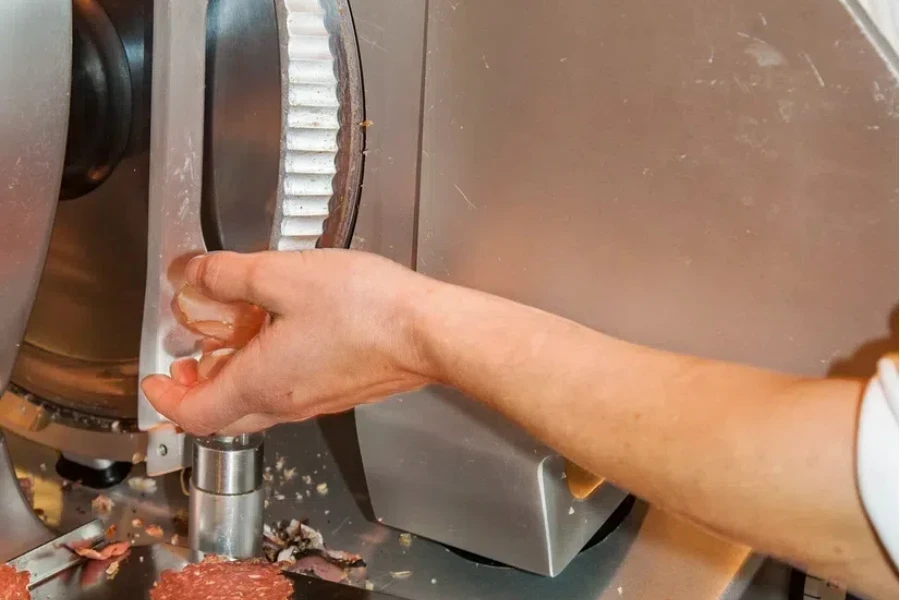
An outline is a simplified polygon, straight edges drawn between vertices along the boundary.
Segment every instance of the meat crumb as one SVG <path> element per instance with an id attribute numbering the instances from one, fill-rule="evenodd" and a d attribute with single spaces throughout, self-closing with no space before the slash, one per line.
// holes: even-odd
<path id="1" fill-rule="evenodd" d="M 173 545 L 177 546 L 180 542 L 180 538 L 178 534 L 173 534 L 171 538 L 170 539 L 170 544 Z"/>
<path id="2" fill-rule="evenodd" d="M 575 512 L 574 507 L 572 507 L 570 506 L 568 513 L 569 515 L 573 515 Z"/>
<path id="3" fill-rule="evenodd" d="M 106 573 L 109 579 L 111 579 L 118 573 L 120 565 L 120 561 L 114 561 L 106 568 Z"/>
<path id="4" fill-rule="evenodd" d="M 412 535 L 409 533 L 403 533 L 399 535 L 399 541 L 400 545 L 406 548 L 411 547 L 412 543 Z"/>
<path id="5" fill-rule="evenodd" d="M 327 483 L 321 483 L 316 486 L 316 491 L 321 495 L 327 495 L 328 493 L 328 487 Z"/>
<path id="6" fill-rule="evenodd" d="M 159 539 L 163 537 L 164 533 L 162 528 L 158 525 L 152 524 L 145 528 L 146 533 L 152 537 Z"/>
<path id="7" fill-rule="evenodd" d="M 432 578 L 431 580 L 431 584 L 435 584 L 437 583 L 437 579 L 436 578 Z"/>
<path id="8" fill-rule="evenodd" d="M 309 485 L 313 484 L 312 483 L 312 477 L 309 475 L 303 475 L 301 478 L 304 484 Z"/>
<path id="9" fill-rule="evenodd" d="M 285 459 L 283 456 L 279 456 L 276 461 L 275 468 L 276 470 L 281 471 L 284 469 L 285 463 Z"/>
<path id="10" fill-rule="evenodd" d="M 133 528 L 142 528 L 144 527 L 144 523 L 142 519 L 136 517 L 132 519 L 131 524 Z"/>
<path id="11" fill-rule="evenodd" d="M 108 497 L 101 494 L 94 498 L 91 503 L 92 510 L 97 514 L 101 516 L 105 516 L 110 514 L 114 506 L 114 502 Z"/>
<path id="12" fill-rule="evenodd" d="M 366 580 L 364 586 L 366 590 L 373 591 L 374 589 L 374 583 L 368 580 Z"/>
<path id="13" fill-rule="evenodd" d="M 84 541 L 71 544 L 68 547 L 75 552 L 79 556 L 93 560 L 102 561 L 108 560 L 115 557 L 122 556 L 129 551 L 131 546 L 128 542 L 116 542 L 107 545 L 100 550 L 84 545 Z"/>
<path id="14" fill-rule="evenodd" d="M 297 468 L 290 468 L 284 470 L 282 474 L 285 482 L 291 481 L 296 476 Z"/>
<path id="15" fill-rule="evenodd" d="M 157 490 L 157 483 L 155 479 L 144 477 L 133 477 L 128 480 L 128 484 L 130 488 L 141 493 L 152 494 Z"/>
<path id="16" fill-rule="evenodd" d="M 390 572 L 390 575 L 395 579 L 401 580 L 409 578 L 412 574 L 412 571 L 407 570 L 405 571 L 398 571 L 394 572 L 394 571 Z"/>
<path id="17" fill-rule="evenodd" d="M 117 531 L 117 527 L 115 524 L 111 524 L 106 530 L 105 533 L 105 537 L 110 540 L 113 539 L 116 535 Z"/>

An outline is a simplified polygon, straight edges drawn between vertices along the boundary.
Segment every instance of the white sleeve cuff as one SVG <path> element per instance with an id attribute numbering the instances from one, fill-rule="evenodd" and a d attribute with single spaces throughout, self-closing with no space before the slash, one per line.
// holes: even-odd
<path id="1" fill-rule="evenodd" d="M 879 539 L 896 567 L 898 563 L 898 538 L 900 534 L 900 523 L 898 517 L 898 474 L 900 470 L 900 422 L 898 418 L 898 391 L 900 387 L 897 364 L 888 359 L 882 359 L 878 365 L 878 374 L 869 382 L 861 404 L 857 442 L 857 481 L 863 505 Z"/>

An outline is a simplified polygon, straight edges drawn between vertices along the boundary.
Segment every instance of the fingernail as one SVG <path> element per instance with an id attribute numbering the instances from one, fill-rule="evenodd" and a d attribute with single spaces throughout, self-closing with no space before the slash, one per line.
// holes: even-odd
<path id="1" fill-rule="evenodd" d="M 169 378 L 164 375 L 154 374 L 155 375 L 150 375 L 143 379 L 140 384 L 142 390 L 146 396 L 150 397 L 154 396 L 154 392 L 159 390 L 160 386 L 164 386 Z"/>
<path id="2" fill-rule="evenodd" d="M 196 280 L 200 265 L 206 255 L 199 255 L 190 259 L 185 267 L 185 278 L 189 283 L 193 284 Z"/>

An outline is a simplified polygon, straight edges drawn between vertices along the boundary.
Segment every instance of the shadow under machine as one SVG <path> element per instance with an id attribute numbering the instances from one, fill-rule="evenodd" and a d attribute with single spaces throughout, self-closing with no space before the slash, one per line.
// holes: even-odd
<path id="1" fill-rule="evenodd" d="M 284 509 L 263 507 L 262 438 L 189 440 L 140 397 L 137 381 L 194 352 L 195 341 L 175 325 L 169 306 L 185 259 L 220 247 L 240 251 L 349 247 L 376 252 L 434 277 L 511 297 L 636 342 L 813 375 L 831 372 L 863 374 L 868 351 L 896 344 L 897 55 L 855 3 L 771 0 L 655 10 L 653 2 L 536 4 L 524 11 L 512 0 L 492 2 L 323 0 L 9 0 L 0 30 L 0 337 L 0 425 L 20 439 L 59 451 L 58 474 L 100 489 L 116 486 L 135 468 L 160 477 L 193 465 L 191 547 L 242 556 L 258 553 L 261 523 Z M 389 526 L 424 537 L 408 557 L 453 582 L 452 592 L 409 579 L 393 582 L 390 591 L 404 597 L 616 597 L 618 576 L 649 593 L 674 587 L 695 598 L 741 598 L 759 562 L 747 548 L 723 542 L 643 506 L 637 513 L 626 493 L 565 460 L 498 416 L 447 389 L 431 388 L 360 409 L 336 428 L 355 468 L 339 465 L 345 480 L 357 473 L 378 523 L 364 521 L 345 485 L 349 544 L 381 536 L 367 561 L 401 573 L 384 545 Z M 22 500 L 4 443 L 0 440 L 0 494 L 10 507 L 0 557 L 8 561 L 54 537 Z M 286 441 L 284 428 L 266 435 L 288 457 L 339 450 L 304 423 L 304 436 Z M 158 564 L 183 564 L 184 555 L 155 549 Z"/>

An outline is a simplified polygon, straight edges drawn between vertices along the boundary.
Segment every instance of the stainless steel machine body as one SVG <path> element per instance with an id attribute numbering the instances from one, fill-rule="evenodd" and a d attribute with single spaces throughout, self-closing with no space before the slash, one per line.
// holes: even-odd
<path id="1" fill-rule="evenodd" d="M 71 38 L 71 7 L 66 0 L 50 0 L 31 2 L 25 0 L 6 7 L 10 15 L 0 23 L 0 50 L 6 55 L 24 55 L 43 65 L 47 65 L 47 70 L 37 70 L 27 61 L 4 61 L 0 71 L 0 116 L 4 125 L 3 143 L 0 147 L 0 175 L 5 183 L 2 210 L 0 214 L 0 236 L 9 249 L 0 265 L 0 310 L 4 316 L 0 324 L 0 391 L 6 388 L 33 304 L 48 244 L 59 195 L 68 121 L 72 55 L 69 46 L 62 47 L 54 40 Z M 35 96 L 45 101 L 36 104 Z"/>
<path id="2" fill-rule="evenodd" d="M 32 306 L 44 260 L 59 194 L 67 128 L 72 55 L 70 46 L 57 44 L 58 39 L 68 40 L 71 35 L 71 6 L 68 0 L 21 0 L 8 5 L 0 25 L 0 53 L 5 56 L 25 54 L 47 68 L 35 69 L 26 61 L 0 61 L 0 120 L 4 132 L 0 150 L 0 178 L 4 183 L 0 197 L 0 238 L 5 244 L 0 264 L 0 392 L 6 388 Z M 0 499 L 4 508 L 0 526 L 0 558 L 7 559 L 46 541 L 52 537 L 26 503 L 9 460 L 5 438 L 0 433 Z M 34 97 L 44 100 L 35 104 Z"/>
<path id="3" fill-rule="evenodd" d="M 84 458 L 138 462 L 157 472 L 178 468 L 188 457 L 176 431 L 154 416 L 141 426 L 137 398 L 138 352 L 145 343 L 168 354 L 149 371 L 165 369 L 173 347 L 140 329 L 145 291 L 161 305 L 178 285 L 165 277 L 166 264 L 212 246 L 255 251 L 293 234 L 315 238 L 305 225 L 328 205 L 323 244 L 344 245 L 352 230 L 362 161 L 352 160 L 366 132 L 365 181 L 352 246 L 379 253 L 433 276 L 525 301 L 633 341 L 804 373 L 863 373 L 870 358 L 896 343 L 896 271 L 882 266 L 896 264 L 897 57 L 851 2 L 710 2 L 701 6 L 647 2 L 536 4 L 408 0 L 336 2 L 219 0 L 207 7 L 206 90 L 201 192 L 188 193 L 185 214 L 169 194 L 151 194 L 150 80 L 155 68 L 144 42 L 153 34 L 154 2 L 104 3 L 108 19 L 89 23 L 118 30 L 134 103 L 128 147 L 100 186 L 60 205 L 43 279 L 13 379 L 16 386 L 0 400 L 0 423 L 30 439 Z M 706 598 L 741 598 L 760 560 L 748 548 L 719 539 L 640 503 L 620 521 L 616 511 L 624 494 L 605 482 L 585 502 L 572 499 L 561 458 L 501 419 L 451 390 L 428 389 L 324 423 L 282 428 L 270 451 L 301 460 L 332 490 L 322 497 L 298 482 L 268 509 L 268 519 L 310 516 L 336 546 L 363 553 L 381 586 L 406 597 L 616 598 L 628 593 Z M 367 498 L 383 523 L 422 535 L 409 550 L 397 548 L 391 530 L 371 521 L 356 499 Z M 220 485 L 200 482 L 195 500 L 227 505 Z M 156 514 L 171 514 L 180 503 L 170 476 Z M 17 214 L 19 196 L 0 193 L 0 215 Z M 0 302 L 27 302 L 30 296 L 0 288 Z M 193 241 L 162 244 L 182 224 Z M 143 267 L 148 248 L 170 258 Z M 47 0 L 21 14 L 46 18 Z M 29 530 L 38 544 L 47 534 L 33 518 Z M 110 61 L 118 51 L 100 43 L 98 53 Z M 156 197 L 149 231 L 145 203 Z M 599 527 L 601 543 L 581 549 Z M 24 507 L 15 485 L 0 485 Z M 285 42 L 285 32 L 316 40 Z M 365 114 L 356 88 L 365 83 Z M 176 90 L 154 89 L 165 102 Z M 101 217 L 115 219 L 121 227 L 102 226 Z M 417 577 L 395 578 L 409 568 Z"/>
<path id="4" fill-rule="evenodd" d="M 256 2 L 256 11 L 248 12 L 258 35 L 276 36 L 279 45 L 265 44 L 257 51 L 246 52 L 239 46 L 213 46 L 222 60 L 216 66 L 251 55 L 265 65 L 280 64 L 280 70 L 265 70 L 276 77 L 267 82 L 280 91 L 279 101 L 270 108 L 278 111 L 279 126 L 260 142 L 279 149 L 266 155 L 278 168 L 258 191 L 272 194 L 263 205 L 251 198 L 239 198 L 239 203 L 268 218 L 261 246 L 279 250 L 311 249 L 317 246 L 348 246 L 357 204 L 362 164 L 362 116 L 360 80 L 350 13 L 339 0 L 277 0 L 272 8 L 271 2 Z M 169 306 L 182 283 L 177 267 L 215 242 L 233 250 L 230 238 L 207 240 L 204 233 L 203 182 L 204 109 L 206 0 L 187 1 L 156 1 L 154 12 L 153 110 L 151 117 L 148 255 L 148 279 L 143 314 L 139 377 L 166 371 L 175 359 L 197 353 L 197 338 L 178 325 Z M 186 466 L 185 438 L 138 393 L 138 427 L 148 432 L 148 472 L 159 475 Z M 216 172 L 228 169 L 228 160 L 219 160 L 205 177 L 214 190 L 205 196 L 218 238 L 228 230 L 241 229 L 242 222 L 228 224 L 228 210 L 235 210 L 232 194 L 216 185 Z M 247 8 L 234 2 L 218 4 L 218 14 L 248 15 Z M 242 241 L 250 239 L 257 216 L 243 232 Z M 240 76 L 239 72 L 225 71 L 226 75 Z M 223 35 L 214 36 L 216 45 Z"/>
<path id="5" fill-rule="evenodd" d="M 9 293 L 1 299 L 11 314 L 3 322 L 4 356 L 0 391 L 5 391 L 34 297 L 58 198 L 89 202 L 78 214 L 91 213 L 90 195 L 110 177 L 125 155 L 149 150 L 147 182 L 131 191 L 146 192 L 146 276 L 139 362 L 128 354 L 111 364 L 89 339 L 87 345 L 50 330 L 48 344 L 33 343 L 34 351 L 18 364 L 18 384 L 7 405 L 7 425 L 62 450 L 59 472 L 103 472 L 146 459 L 148 474 L 155 475 L 188 467 L 185 435 L 159 415 L 138 392 L 136 405 L 128 406 L 140 377 L 166 371 L 174 359 L 197 354 L 197 339 L 175 323 L 170 305 L 182 282 L 178 271 L 187 259 L 212 247 L 234 248 L 233 231 L 240 231 L 242 242 L 291 250 L 348 245 L 356 212 L 362 156 L 361 80 L 350 13 L 343 0 L 288 0 L 280 3 L 215 1 L 211 28 L 207 27 L 208 2 L 159 2 L 128 5 L 76 0 L 68 11 L 41 4 L 11 24 L 27 32 L 30 18 L 44 16 L 60 27 L 44 27 L 58 36 L 50 51 L 35 56 L 39 64 L 56 59 L 49 77 L 31 82 L 25 72 L 4 73 L 4 79 L 22 78 L 57 111 L 34 116 L 18 104 L 34 102 L 31 94 L 21 94 L 8 103 L 19 115 L 7 114 L 5 121 L 33 127 L 32 120 L 43 118 L 52 131 L 33 136 L 19 153 L 35 142 L 43 155 L 20 154 L 10 175 L 11 198 L 0 205 L 20 234 L 11 233 Z M 197 441 L 194 453 L 190 519 L 193 550 L 248 558 L 260 552 L 263 519 L 262 436 Z M 242 197 L 252 218 L 236 223 L 225 218 L 235 198 L 219 183 L 245 168 L 254 169 L 215 145 L 222 132 L 218 119 L 233 106 L 234 95 L 223 94 L 219 66 L 232 67 L 256 59 L 270 76 L 262 96 L 278 98 L 270 108 L 277 126 L 261 139 L 276 151 L 268 153 L 270 179 L 260 178 L 273 199 L 267 206 Z M 88 287 L 95 296 L 118 295 L 118 279 L 89 271 Z M 248 31 L 269 41 L 249 50 L 240 44 L 228 44 L 227 35 Z M 207 54 L 211 43 L 214 62 L 212 94 L 205 95 Z M 28 50 L 30 44 L 17 32 L 9 56 Z M 16 543 L 29 544 L 46 532 L 38 524 Z M 204 146 L 212 147 L 216 170 L 205 168 Z M 35 160 L 42 187 L 34 191 L 30 163 Z M 73 233 L 84 235 L 97 225 L 77 221 Z M 60 315 L 38 313 L 36 330 Z M 135 305 L 125 302 L 114 312 L 130 314 Z M 117 482 L 107 474 L 92 479 L 107 485 Z M 2 484 L 15 490 L 22 505 L 14 476 Z M 14 223 L 18 219 L 35 221 L 31 229 Z M 62 278 L 51 269 L 50 286 Z M 204 179 L 215 193 L 203 195 Z M 151 97 L 148 129 L 145 101 Z M 69 115 L 70 71 L 73 109 Z"/>
<path id="6" fill-rule="evenodd" d="M 416 220 L 399 221 L 393 198 L 365 195 L 355 247 L 389 255 L 438 279 L 482 289 L 553 312 L 627 340 L 667 349 L 810 375 L 868 373 L 878 353 L 897 348 L 897 60 L 889 45 L 875 44 L 842 2 L 760 0 L 752 3 L 567 2 L 564 9 L 553 3 L 433 1 L 412 39 L 423 40 L 421 153 L 392 165 L 395 149 L 378 148 L 419 129 L 391 121 L 370 131 L 366 188 L 405 185 L 400 197 L 416 193 Z M 528 570 L 554 576 L 575 554 L 578 539 L 608 511 L 601 495 L 582 503 L 572 501 L 553 453 L 475 403 L 447 389 L 428 389 L 355 410 L 358 435 L 374 512 L 387 523 Z M 397 42 L 360 27 L 362 49 Z M 393 171 L 381 178 L 372 161 Z"/>

